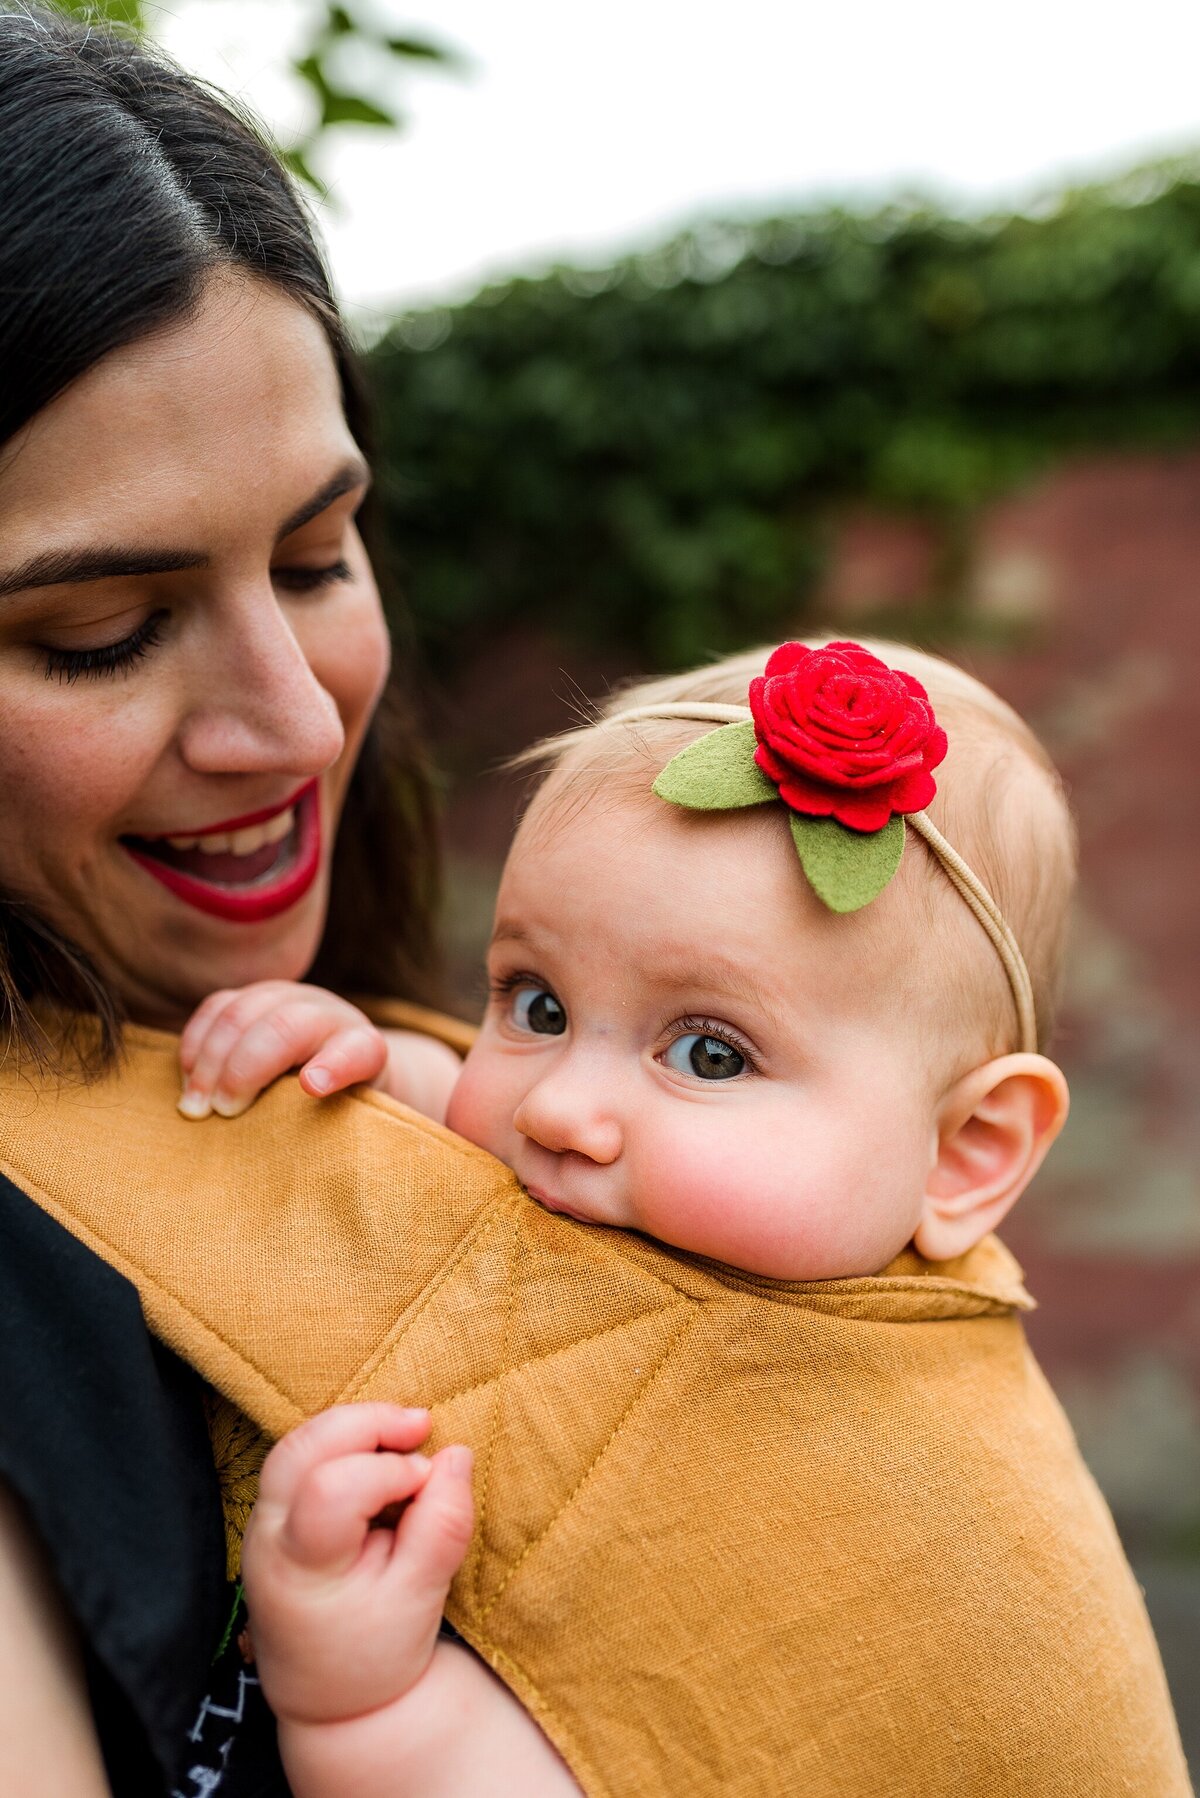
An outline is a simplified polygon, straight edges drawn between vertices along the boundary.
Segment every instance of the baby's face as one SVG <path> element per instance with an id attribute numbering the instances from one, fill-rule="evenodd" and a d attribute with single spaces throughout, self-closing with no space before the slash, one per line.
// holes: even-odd
<path id="1" fill-rule="evenodd" d="M 935 1157 L 937 1093 L 902 997 L 903 944 L 879 951 L 892 932 L 825 912 L 807 886 L 778 807 L 715 816 L 682 812 L 661 802 L 607 795 L 575 805 L 549 790 L 523 825 L 503 876 L 489 961 L 491 996 L 484 1024 L 451 1100 L 448 1125 L 508 1163 L 540 1204 L 579 1219 L 631 1229 L 743 1270 L 785 1280 L 812 1280 L 878 1272 L 910 1241 L 921 1215 L 926 1180 Z M 874 905 L 903 905 L 889 890 Z"/>

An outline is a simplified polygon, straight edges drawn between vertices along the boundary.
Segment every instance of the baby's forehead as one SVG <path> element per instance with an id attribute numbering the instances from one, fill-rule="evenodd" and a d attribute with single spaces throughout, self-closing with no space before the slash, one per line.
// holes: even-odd
<path id="1" fill-rule="evenodd" d="M 1032 1006 L 1045 1034 L 1052 1023 L 1074 867 L 1074 831 L 1062 786 L 1043 748 L 1018 716 L 986 687 L 953 666 L 894 645 L 896 662 L 925 684 L 950 741 L 927 820 L 986 889 L 1021 950 L 1032 984 Z M 925 1053 L 965 1066 L 1013 1047 L 1022 1034 L 1012 988 L 996 935 L 962 895 L 962 882 L 916 830 L 906 828 L 906 847 L 895 878 L 861 913 L 832 920 L 809 904 L 804 929 L 821 940 L 835 969 L 850 955 L 855 1004 L 868 992 L 880 1005 L 908 1004 Z M 700 720 L 741 707 L 759 658 L 749 655 L 701 672 L 634 688 L 590 724 L 535 748 L 524 760 L 551 769 L 518 838 L 518 851 L 539 851 L 573 820 L 620 812 L 627 838 L 643 832 L 636 854 L 656 863 L 664 879 L 675 879 L 678 844 L 649 843 L 646 820 L 668 807 L 651 794 L 656 777 L 672 758 L 712 727 Z M 724 819 L 710 856 L 709 882 L 728 879 L 721 860 L 757 853 L 735 840 L 745 820 L 775 812 L 768 854 L 776 859 L 789 834 L 781 808 L 765 804 Z M 793 857 L 790 880 L 808 898 L 805 879 Z"/>
<path id="2" fill-rule="evenodd" d="M 814 1017 L 824 1010 L 848 1018 L 894 1012 L 911 970 L 909 901 L 899 889 L 860 914 L 834 916 L 816 898 L 803 875 L 782 808 L 773 805 L 710 815 L 680 810 L 652 794 L 655 769 L 622 768 L 623 779 L 587 763 L 552 773 L 523 820 L 501 888 L 498 923 L 511 933 L 551 937 L 597 967 L 615 961 L 636 965 L 644 983 L 657 989 L 695 984 L 758 1002 L 779 1016 Z"/>

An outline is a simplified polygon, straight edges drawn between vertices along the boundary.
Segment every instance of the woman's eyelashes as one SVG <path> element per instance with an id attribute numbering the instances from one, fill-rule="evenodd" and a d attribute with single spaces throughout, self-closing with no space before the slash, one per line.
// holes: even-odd
<path id="1" fill-rule="evenodd" d="M 99 678 L 127 671 L 160 641 L 167 618 L 167 612 L 160 610 L 149 615 L 137 628 L 115 643 L 80 649 L 45 647 L 42 651 L 46 680 L 57 679 L 60 684 L 70 684 L 80 678 Z"/>
<path id="2" fill-rule="evenodd" d="M 353 569 L 344 557 L 323 567 L 293 567 L 274 570 L 272 577 L 275 584 L 289 591 L 303 593 L 314 593 L 336 583 L 353 579 Z"/>
<path id="3" fill-rule="evenodd" d="M 115 643 L 77 649 L 42 646 L 41 651 L 46 678 L 69 684 L 80 678 L 98 678 L 128 671 L 160 642 L 168 615 L 164 608 L 154 612 L 132 632 Z M 319 567 L 292 567 L 272 570 L 273 584 L 289 592 L 314 595 L 335 584 L 352 580 L 354 573 L 347 559 L 341 558 L 334 563 Z"/>

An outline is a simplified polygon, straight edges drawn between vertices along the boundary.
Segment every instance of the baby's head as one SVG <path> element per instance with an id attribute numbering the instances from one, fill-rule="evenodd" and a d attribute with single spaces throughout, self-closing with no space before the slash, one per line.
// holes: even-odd
<path id="1" fill-rule="evenodd" d="M 625 1227 L 749 1272 L 785 1280 L 820 1280 L 878 1272 L 910 1242 L 933 1261 L 958 1257 L 998 1223 L 1031 1178 L 1067 1114 L 1062 1073 L 1039 1052 L 1050 1036 L 1074 861 L 1073 830 L 1060 784 L 1047 757 L 1021 720 L 989 690 L 952 665 L 896 644 L 865 646 L 921 683 L 950 744 L 924 812 L 995 899 L 1028 967 L 1038 1039 L 1020 1022 L 1017 977 L 925 838 L 907 824 L 899 869 L 873 900 L 852 912 L 831 911 L 806 879 L 781 801 L 715 810 L 688 809 L 658 796 L 653 784 L 674 757 L 715 728 L 714 723 L 644 714 L 687 705 L 745 706 L 750 682 L 764 671 L 765 651 L 624 691 L 597 721 L 536 751 L 548 772 L 520 827 L 502 878 L 489 961 L 489 1011 L 451 1103 L 449 1124 L 509 1163 L 541 1204 L 588 1221 Z"/>

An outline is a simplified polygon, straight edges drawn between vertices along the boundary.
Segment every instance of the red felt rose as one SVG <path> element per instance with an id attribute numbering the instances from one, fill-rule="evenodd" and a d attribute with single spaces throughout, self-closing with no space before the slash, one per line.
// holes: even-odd
<path id="1" fill-rule="evenodd" d="M 893 816 L 924 809 L 936 792 L 932 771 L 945 757 L 948 739 L 936 722 L 925 688 L 912 676 L 889 667 L 854 642 L 835 642 L 813 650 L 792 641 L 773 651 L 763 676 L 751 682 L 749 697 L 758 743 L 754 758 L 790 808 L 803 815 L 832 818 L 863 833 L 881 830 Z"/>

